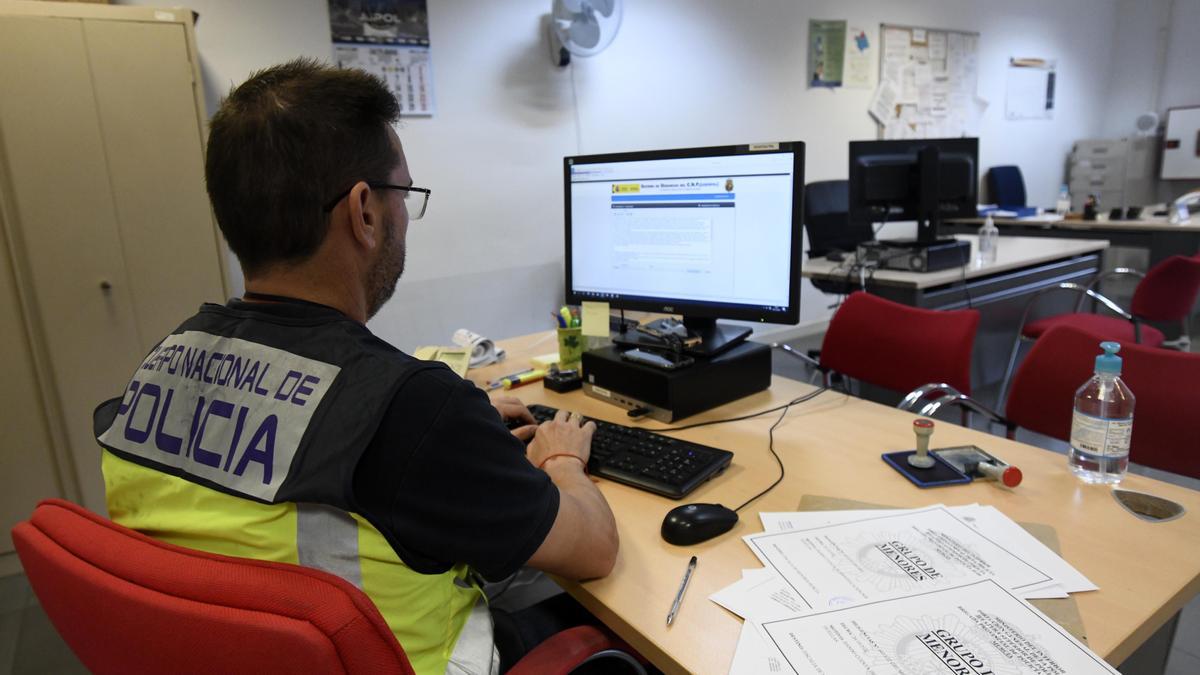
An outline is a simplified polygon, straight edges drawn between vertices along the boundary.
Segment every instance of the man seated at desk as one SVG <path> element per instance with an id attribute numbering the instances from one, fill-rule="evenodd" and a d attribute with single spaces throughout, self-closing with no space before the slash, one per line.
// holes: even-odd
<path id="1" fill-rule="evenodd" d="M 223 305 L 207 304 L 157 345 L 134 373 L 122 397 L 105 402 L 95 412 L 109 511 L 116 522 L 173 543 L 222 554 L 294 563 L 329 571 L 360 587 L 373 599 L 418 672 L 495 672 L 534 644 L 498 644 L 478 577 L 501 579 L 524 565 L 572 579 L 605 576 L 614 567 L 619 542 L 610 506 L 584 472 L 595 425 L 561 412 L 553 421 L 508 432 L 501 416 L 533 423 L 530 412 L 515 399 L 490 399 L 441 364 L 419 361 L 374 336 L 364 325 L 391 296 L 404 267 L 406 227 L 424 214 L 428 192 L 416 189 L 394 128 L 400 108 L 381 80 L 360 71 L 338 70 L 300 59 L 261 71 L 230 93 L 212 120 L 205 167 L 208 190 L 219 225 L 244 270 L 247 293 Z"/>

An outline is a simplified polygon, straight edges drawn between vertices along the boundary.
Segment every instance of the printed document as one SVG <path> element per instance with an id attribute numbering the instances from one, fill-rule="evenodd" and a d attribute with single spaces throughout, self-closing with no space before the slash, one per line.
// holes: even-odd
<path id="1" fill-rule="evenodd" d="M 1017 593 L 1058 585 L 1054 577 L 953 515 L 945 506 L 870 516 L 847 522 L 746 536 L 745 540 L 760 561 L 778 574 L 808 611 L 901 595 L 909 595 L 993 576 L 1000 585 Z"/>
<path id="2" fill-rule="evenodd" d="M 989 578 L 964 585 L 931 590 L 909 596 L 859 604 L 761 624 L 759 631 L 752 630 L 749 621 L 743 630 L 732 672 L 758 672 L 907 674 L 912 673 L 1006 673 L 1034 675 L 1118 673 L 1049 618 Z"/>

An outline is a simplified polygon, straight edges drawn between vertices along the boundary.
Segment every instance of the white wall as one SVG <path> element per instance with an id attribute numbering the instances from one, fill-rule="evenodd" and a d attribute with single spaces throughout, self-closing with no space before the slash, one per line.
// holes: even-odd
<path id="1" fill-rule="evenodd" d="M 1113 41 L 1115 48 L 1109 100 L 1101 131 L 1104 137 L 1122 137 L 1134 132 L 1134 120 L 1143 112 L 1156 111 L 1164 121 L 1167 108 L 1200 105 L 1200 40 L 1195 39 L 1200 32 L 1200 0 L 1117 0 L 1116 9 L 1117 17 Z M 1172 199 L 1182 193 L 1200 187 L 1200 181 L 1160 181 L 1159 199 Z"/>
<path id="2" fill-rule="evenodd" d="M 848 140 L 875 138 L 875 127 L 866 112 L 870 91 L 805 89 L 807 20 L 842 18 L 877 28 L 880 22 L 980 31 L 979 95 L 991 102 L 982 125 L 980 166 L 1014 163 L 1022 167 L 1032 203 L 1052 204 L 1072 141 L 1100 133 L 1108 98 L 1108 72 L 1113 60 L 1117 0 L 908 0 L 821 1 L 767 0 L 630 0 L 619 36 L 606 52 L 561 71 L 550 65 L 539 23 L 551 0 L 428 0 L 438 115 L 406 120 L 399 129 L 417 183 L 435 190 L 427 217 L 410 228 L 408 269 L 394 299 L 372 323 L 373 330 L 402 347 L 443 342 L 460 325 L 498 338 L 549 327 L 548 310 L 561 301 L 562 229 L 561 158 L 568 154 L 796 139 L 808 142 L 807 180 L 845 178 Z M 222 93 L 256 69 L 300 55 L 329 57 L 327 6 L 319 0 L 195 0 L 190 5 L 200 13 L 197 34 L 211 110 Z M 1005 68 L 1010 55 L 1058 59 L 1058 108 L 1052 121 L 1008 122 L 1003 119 Z M 828 301 L 805 283 L 801 318 L 810 323 L 828 316 Z"/>

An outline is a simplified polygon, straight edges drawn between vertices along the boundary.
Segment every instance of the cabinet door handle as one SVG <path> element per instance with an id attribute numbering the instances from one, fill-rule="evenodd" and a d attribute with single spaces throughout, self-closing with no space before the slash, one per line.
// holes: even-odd
<path id="1" fill-rule="evenodd" d="M 112 284 L 107 280 L 101 280 L 99 284 L 100 289 L 107 294 L 112 288 Z"/>

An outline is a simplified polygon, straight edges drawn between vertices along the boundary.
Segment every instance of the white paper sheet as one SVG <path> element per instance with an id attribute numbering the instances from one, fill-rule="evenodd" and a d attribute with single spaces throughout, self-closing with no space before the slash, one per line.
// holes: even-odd
<path id="1" fill-rule="evenodd" d="M 790 672 L 790 670 L 779 651 L 764 640 L 760 627 L 750 622 L 745 622 L 736 645 L 734 657 L 728 675 L 759 675 Z"/>
<path id="2" fill-rule="evenodd" d="M 815 609 L 950 586 L 992 575 L 999 583 L 1018 592 L 1054 584 L 1052 577 L 994 542 L 952 515 L 944 506 L 865 518 L 850 522 L 777 533 L 764 533 L 744 538 L 764 565 L 774 569 L 809 608 Z"/>
<path id="3" fill-rule="evenodd" d="M 1049 574 L 1068 593 L 1082 592 L 1098 590 L 1098 587 L 1078 570 L 1019 525 L 997 509 L 988 505 L 982 505 L 956 512 L 957 516 L 999 544 L 1010 550 L 1019 551 L 1021 556 L 1028 562 Z"/>
<path id="4" fill-rule="evenodd" d="M 942 32 L 931 32 L 928 37 L 928 55 L 931 60 L 941 60 L 946 58 L 947 40 L 947 34 Z"/>
<path id="5" fill-rule="evenodd" d="M 1043 614 L 990 579 L 906 597 L 834 609 L 790 619 L 763 623 L 760 628 L 767 639 L 751 647 L 758 663 L 767 664 L 772 650 L 786 661 L 792 672 L 854 673 L 865 672 L 880 674 L 965 672 L 970 673 L 1015 673 L 1035 675 L 1118 673 Z M 755 635 L 743 629 L 748 644 Z"/>

